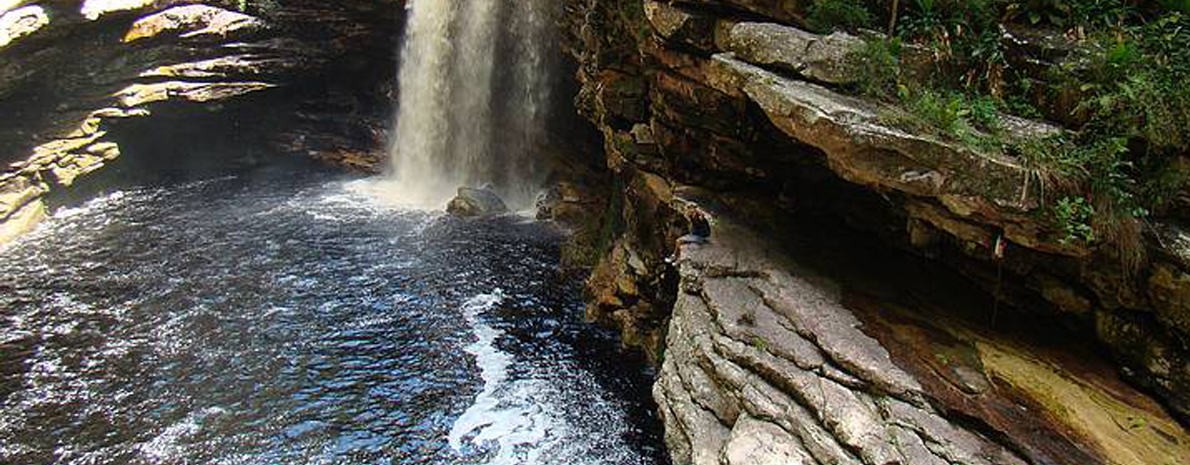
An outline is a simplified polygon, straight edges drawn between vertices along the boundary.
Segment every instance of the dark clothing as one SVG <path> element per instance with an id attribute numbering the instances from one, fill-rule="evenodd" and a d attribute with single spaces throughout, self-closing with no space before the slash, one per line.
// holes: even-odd
<path id="1" fill-rule="evenodd" d="M 690 234 L 705 238 L 709 238 L 711 234 L 711 229 L 708 220 L 700 213 L 694 213 L 687 218 L 690 224 Z"/>

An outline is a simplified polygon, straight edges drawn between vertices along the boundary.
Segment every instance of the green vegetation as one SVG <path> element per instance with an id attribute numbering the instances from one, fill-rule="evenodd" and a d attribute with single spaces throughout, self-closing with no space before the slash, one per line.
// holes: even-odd
<path id="1" fill-rule="evenodd" d="M 1061 244 L 1114 243 L 1122 260 L 1135 267 L 1142 263 L 1141 227 L 1149 217 L 1163 215 L 1190 181 L 1190 84 L 1190 0 L 1147 2 L 1128 0 L 911 0 L 897 1 L 819 0 L 810 11 L 814 26 L 824 30 L 832 28 L 884 30 L 885 23 L 896 22 L 894 37 L 873 39 L 851 56 L 862 70 L 854 92 L 892 104 L 884 120 L 902 127 L 922 131 L 984 151 L 1016 156 L 1033 174 L 1045 212 Z M 1006 23 L 1051 29 L 1055 36 L 1077 41 L 1078 51 L 1049 73 L 1012 68 L 1007 58 L 1002 29 Z M 1060 121 L 1067 130 L 1059 136 L 1035 140 L 1011 140 L 1002 132 L 1001 113 L 1037 119 L 1045 116 Z M 900 5 L 895 22 L 891 8 Z"/>
<path id="2" fill-rule="evenodd" d="M 278 0 L 234 0 L 233 8 L 245 13 L 263 16 L 267 16 L 276 12 L 280 7 Z"/>
<path id="3" fill-rule="evenodd" d="M 885 121 L 895 126 L 920 132 L 931 132 L 944 138 L 960 141 L 980 148 L 987 148 L 995 141 L 992 137 L 1001 131 L 1001 123 L 997 103 L 994 99 L 986 96 L 974 96 L 956 92 L 925 88 L 920 89 L 904 90 L 901 111 L 892 111 L 884 115 Z"/>
<path id="4" fill-rule="evenodd" d="M 1091 223 L 1094 213 L 1094 209 L 1086 199 L 1081 197 L 1062 197 L 1054 206 L 1054 215 L 1057 225 L 1064 234 L 1061 243 L 1068 245 L 1077 240 L 1089 243 L 1095 240 L 1095 233 Z"/>
<path id="5" fill-rule="evenodd" d="M 874 18 L 862 0 L 815 0 L 809 9 L 807 20 L 809 24 L 820 32 L 827 33 L 836 28 L 853 29 L 866 26 L 872 22 Z"/>
<path id="6" fill-rule="evenodd" d="M 865 71 L 858 76 L 857 89 L 860 94 L 886 100 L 892 100 L 899 96 L 903 78 L 900 63 L 900 58 L 902 51 L 902 45 L 899 37 L 890 39 L 879 39 L 867 41 L 862 47 L 851 55 L 850 60 L 859 65 L 858 68 Z"/>

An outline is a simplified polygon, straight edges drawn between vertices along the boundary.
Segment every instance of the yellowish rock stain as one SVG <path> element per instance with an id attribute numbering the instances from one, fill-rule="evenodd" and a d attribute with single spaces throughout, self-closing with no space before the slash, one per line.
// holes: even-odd
<path id="1" fill-rule="evenodd" d="M 1045 414 L 1070 427 L 1076 432 L 1099 446 L 1099 453 L 1104 454 L 1104 459 L 1119 465 L 1190 465 L 1190 437 L 1183 428 L 1166 416 L 1130 405 L 1085 382 L 1069 377 L 1061 370 L 1048 363 L 1009 347 L 978 340 L 977 345 L 984 365 L 989 372 L 1027 393 L 1046 409 Z"/>

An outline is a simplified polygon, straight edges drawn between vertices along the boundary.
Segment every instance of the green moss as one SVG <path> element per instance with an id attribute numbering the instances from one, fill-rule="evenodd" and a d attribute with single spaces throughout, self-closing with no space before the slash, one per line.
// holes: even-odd
<path id="1" fill-rule="evenodd" d="M 759 336 L 755 335 L 752 338 L 752 345 L 759 350 L 766 352 L 770 352 L 768 342 L 763 338 Z"/>

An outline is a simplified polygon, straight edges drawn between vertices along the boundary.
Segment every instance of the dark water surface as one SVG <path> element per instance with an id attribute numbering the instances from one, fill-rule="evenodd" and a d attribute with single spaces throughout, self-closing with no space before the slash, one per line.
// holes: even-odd
<path id="1" fill-rule="evenodd" d="M 362 183 L 315 173 L 277 170 L 164 187 L 129 189 L 62 211 L 35 233 L 0 252 L 0 464 L 213 463 L 651 464 L 664 462 L 660 433 L 649 402 L 649 374 L 639 358 L 620 352 L 611 336 L 581 323 L 580 286 L 557 275 L 558 238 L 544 226 L 515 218 L 474 223 L 384 206 L 357 189 Z"/>

